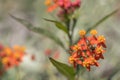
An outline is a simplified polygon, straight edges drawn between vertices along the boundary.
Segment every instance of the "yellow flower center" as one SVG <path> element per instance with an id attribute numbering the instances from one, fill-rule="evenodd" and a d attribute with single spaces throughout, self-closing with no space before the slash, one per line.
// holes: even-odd
<path id="1" fill-rule="evenodd" d="M 78 51 L 76 50 L 80 50 L 80 46 L 76 45 L 74 45 L 73 48 L 73 50 Z"/>
<path id="2" fill-rule="evenodd" d="M 14 53 L 14 57 L 17 59 L 20 58 L 20 53 L 16 53 L 18 52 Z"/>
<path id="3" fill-rule="evenodd" d="M 84 30 L 80 30 L 79 33 L 81 37 L 84 37 L 86 33 L 86 31 Z"/>
<path id="4" fill-rule="evenodd" d="M 13 47 L 14 51 L 23 52 L 24 52 L 26 48 L 23 46 L 15 46 Z"/>
<path id="5" fill-rule="evenodd" d="M 51 0 L 46 0 L 45 3 L 46 6 L 50 6 L 51 4 Z"/>
<path id="6" fill-rule="evenodd" d="M 101 42 L 105 42 L 105 37 L 102 35 L 98 37 L 98 41 Z"/>
<path id="7" fill-rule="evenodd" d="M 99 54 L 103 52 L 102 47 L 97 47 L 96 49 L 96 53 Z"/>
<path id="8" fill-rule="evenodd" d="M 89 63 L 85 61 L 83 63 L 84 68 L 85 67 L 89 67 Z"/>
<path id="9" fill-rule="evenodd" d="M 9 48 L 7 46 L 4 50 L 4 51 L 8 57 L 9 56 L 12 54 L 12 50 Z"/>
<path id="10" fill-rule="evenodd" d="M 69 58 L 69 61 L 72 65 L 74 63 L 74 59 L 71 55 Z"/>
<path id="11" fill-rule="evenodd" d="M 96 35 L 97 33 L 97 31 L 95 30 L 91 30 L 90 33 L 92 35 Z"/>
<path id="12" fill-rule="evenodd" d="M 8 57 L 6 57 L 2 59 L 2 63 L 5 64 L 7 64 L 9 60 Z"/>

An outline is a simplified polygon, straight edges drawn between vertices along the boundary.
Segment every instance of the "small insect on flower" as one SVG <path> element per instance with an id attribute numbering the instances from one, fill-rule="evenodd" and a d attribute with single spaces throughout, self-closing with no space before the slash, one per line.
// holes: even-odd
<path id="1" fill-rule="evenodd" d="M 103 55 L 105 52 L 106 46 L 105 41 L 105 37 L 103 35 L 99 35 L 98 37 L 97 33 L 98 34 L 96 30 L 91 30 L 90 33 L 91 35 L 90 36 L 86 36 L 86 31 L 84 30 L 80 30 L 79 33 L 81 38 L 80 39 L 77 44 L 76 44 L 72 46 L 71 47 L 72 52 L 71 50 L 71 56 L 69 58 L 69 62 L 71 65 L 72 63 L 75 68 L 76 68 L 77 65 L 80 65 L 86 68 L 87 68 L 88 72 L 89 70 L 90 72 L 91 66 L 97 66 L 98 68 L 99 64 L 98 61 L 100 59 L 104 59 Z"/>

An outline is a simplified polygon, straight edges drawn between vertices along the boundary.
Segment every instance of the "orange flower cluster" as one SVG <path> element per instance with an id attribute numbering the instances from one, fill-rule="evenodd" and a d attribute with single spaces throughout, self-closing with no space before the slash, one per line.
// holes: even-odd
<path id="1" fill-rule="evenodd" d="M 74 13 L 75 11 L 75 10 L 79 8 L 81 4 L 81 0 L 75 0 L 74 2 L 71 0 L 46 0 L 45 2 L 45 6 L 46 4 L 48 8 L 47 11 L 50 12 L 51 12 L 57 8 L 61 9 L 59 10 L 57 16 L 62 20 L 64 20 L 64 18 L 66 15 L 70 15 Z"/>
<path id="2" fill-rule="evenodd" d="M 80 39 L 77 44 L 71 47 L 72 52 L 70 57 L 69 58 L 69 62 L 74 65 L 75 69 L 77 65 L 80 65 L 87 68 L 87 70 L 91 71 L 90 70 L 90 67 L 93 66 L 99 66 L 98 60 L 100 59 L 104 59 L 103 55 L 105 52 L 106 47 L 105 43 L 105 39 L 103 35 L 101 35 L 97 36 L 97 31 L 95 30 L 91 30 L 90 34 L 91 34 L 90 36 L 86 36 L 86 31 L 84 30 L 80 30 L 79 35 L 80 33 L 81 38 L 80 36 Z"/>
<path id="3" fill-rule="evenodd" d="M 48 12 L 52 12 L 54 10 L 59 7 L 62 9 L 67 10 L 72 8 L 73 9 L 81 7 L 80 6 L 81 0 L 76 0 L 73 2 L 70 0 L 46 0 L 45 3 L 46 6 L 47 4 L 48 8 Z"/>
<path id="4" fill-rule="evenodd" d="M 25 54 L 25 47 L 17 46 L 12 47 L 14 48 L 6 47 L 5 47 L 1 45 L 0 48 L 0 62 L 3 66 L 3 69 L 6 70 L 15 66 L 18 66 L 22 60 L 22 59 Z"/>

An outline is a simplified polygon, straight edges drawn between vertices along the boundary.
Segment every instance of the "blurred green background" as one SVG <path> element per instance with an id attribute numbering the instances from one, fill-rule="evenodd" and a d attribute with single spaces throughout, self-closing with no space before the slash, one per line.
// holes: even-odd
<path id="1" fill-rule="evenodd" d="M 19 72 L 22 79 L 23 80 L 66 80 L 66 78 L 59 73 L 58 72 L 49 61 L 47 56 L 45 54 L 45 50 L 47 49 L 58 50 L 60 54 L 60 56 L 57 60 L 64 63 L 68 63 L 68 59 L 67 61 L 68 56 L 62 48 L 61 48 L 48 38 L 42 35 L 40 35 L 26 29 L 23 25 L 19 23 L 15 20 L 10 17 L 9 14 L 11 14 L 22 19 L 24 19 L 28 21 L 34 25 L 38 27 L 41 27 L 48 30 L 52 32 L 56 35 L 65 43 L 66 43 L 67 38 L 64 34 L 64 32 L 60 31 L 51 23 L 44 21 L 43 18 L 55 19 L 59 19 L 55 16 L 55 13 L 49 13 L 46 11 L 46 7 L 44 4 L 44 0 L 0 0 L 0 43 L 9 46 L 17 45 L 21 45 L 26 46 L 26 52 L 30 55 L 28 55 L 24 58 L 24 62 L 22 63 L 20 67 L 21 71 Z M 119 60 L 120 54 L 120 30 L 120 11 L 113 16 L 111 17 L 96 28 L 99 33 L 105 35 L 107 44 L 107 51 L 105 55 L 105 59 L 104 60 L 100 60 L 100 67 L 96 68 L 92 68 L 91 72 L 86 71 L 80 75 L 80 80 L 120 80 L 120 58 Z M 116 9 L 120 7 L 120 0 L 82 0 L 82 4 L 79 13 L 79 20 L 77 23 L 74 36 L 75 40 L 78 36 L 78 31 L 81 29 L 86 29 L 94 24 L 103 17 L 111 12 Z M 16 73 L 14 69 L 11 69 L 5 76 L 2 80 L 15 80 Z M 29 56 L 33 54 L 35 54 L 36 58 L 36 61 L 32 61 Z"/>

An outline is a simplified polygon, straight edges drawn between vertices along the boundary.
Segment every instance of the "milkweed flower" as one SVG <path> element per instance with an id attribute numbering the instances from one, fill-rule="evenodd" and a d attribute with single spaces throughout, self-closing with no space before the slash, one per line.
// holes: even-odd
<path id="1" fill-rule="evenodd" d="M 0 48 L 0 62 L 3 66 L 4 71 L 5 70 L 9 70 L 8 69 L 16 66 L 20 66 L 19 65 L 22 61 L 23 58 L 25 54 L 25 47 L 19 46 L 13 46 L 12 48 L 10 47 L 6 47 L 2 46 L 4 47 Z"/>
<path id="2" fill-rule="evenodd" d="M 106 49 L 106 43 L 105 45 L 106 40 L 104 36 L 102 35 L 97 35 L 97 31 L 95 30 L 91 30 L 90 33 L 91 35 L 90 36 L 86 36 L 86 32 L 85 30 L 81 30 L 79 31 L 80 39 L 75 45 L 71 46 L 71 51 L 72 49 L 71 54 L 71 56 L 69 58 L 69 63 L 74 64 L 72 65 L 76 68 L 77 65 L 80 65 L 86 68 L 90 71 L 90 67 L 92 66 L 96 66 L 98 67 L 99 65 L 98 60 L 100 59 L 104 59 L 103 54 L 105 53 Z"/>
<path id="3" fill-rule="evenodd" d="M 61 20 L 65 20 L 63 19 L 67 16 L 65 15 L 70 15 L 74 13 L 76 9 L 77 10 L 80 6 L 81 4 L 81 0 L 74 0 L 76 1 L 68 0 L 46 0 L 45 3 L 45 4 L 48 8 L 47 9 L 48 12 L 51 12 L 58 8 L 59 8 L 57 15 Z"/>

